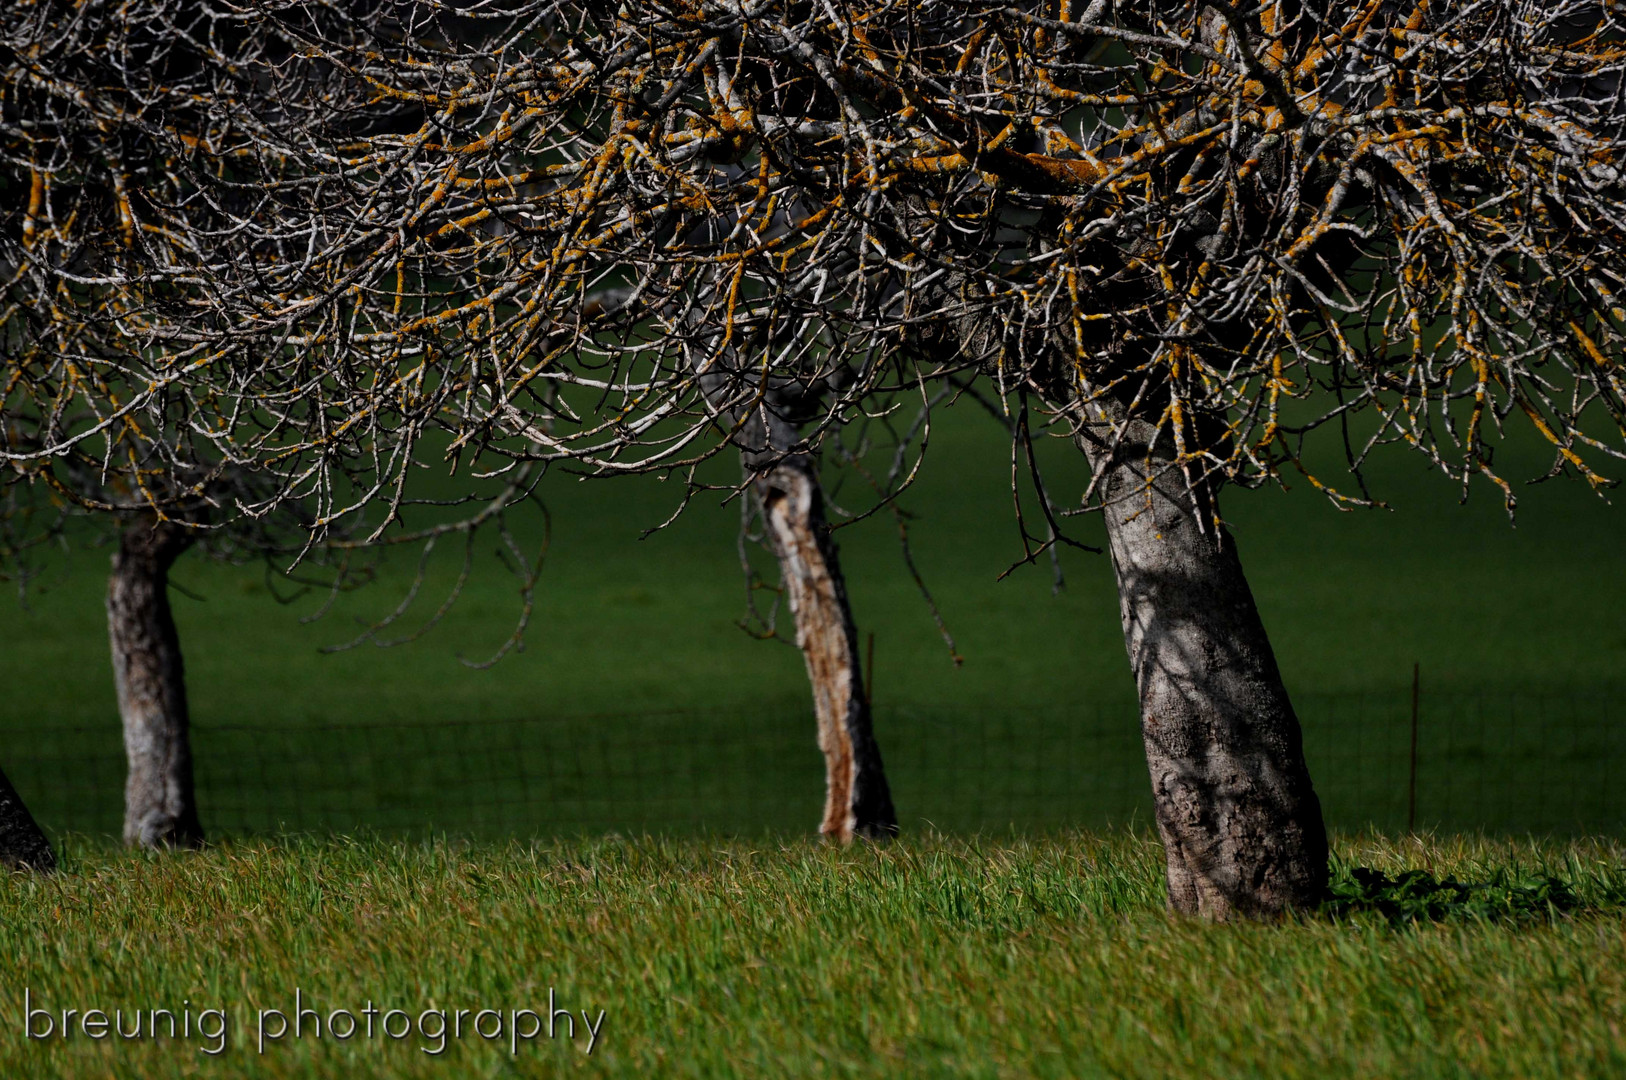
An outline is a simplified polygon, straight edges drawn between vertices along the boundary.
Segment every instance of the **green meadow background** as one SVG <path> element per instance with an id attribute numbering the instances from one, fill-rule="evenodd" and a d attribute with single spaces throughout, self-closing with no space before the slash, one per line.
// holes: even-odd
<path id="1" fill-rule="evenodd" d="M 795 648 L 741 631 L 746 598 L 737 550 L 738 505 L 706 492 L 670 527 L 639 540 L 679 503 L 677 479 L 582 480 L 559 472 L 541 486 L 553 529 L 524 650 L 483 671 L 459 662 L 487 657 L 508 635 L 520 608 L 514 581 L 482 538 L 471 585 L 440 625 L 412 644 L 322 654 L 395 605 L 410 581 L 416 552 L 393 552 L 378 580 L 312 622 L 320 597 L 276 603 L 261 565 L 229 566 L 188 554 L 175 569 L 172 598 L 185 649 L 205 820 L 214 833 L 382 828 L 497 835 L 622 829 L 805 830 L 817 822 L 823 786 L 804 671 Z M 1406 825 L 1412 665 L 1421 667 L 1418 824 L 1506 831 L 1614 831 L 1626 816 L 1613 779 L 1626 750 L 1617 700 L 1626 676 L 1626 514 L 1569 477 L 1520 487 L 1516 528 L 1490 485 L 1476 485 L 1469 500 L 1415 454 L 1395 449 L 1368 472 L 1374 490 L 1392 509 L 1339 512 L 1310 486 L 1228 493 L 1224 507 L 1304 724 L 1311 767 L 1335 825 Z M 901 559 L 896 522 L 884 512 L 837 533 L 860 632 L 873 635 L 877 726 L 905 824 L 961 831 L 1143 821 L 1147 806 L 1133 695 L 1107 556 L 1064 549 L 1065 588 L 1054 595 L 1047 561 L 999 577 L 1022 553 L 1011 502 L 1009 438 L 987 415 L 966 404 L 939 411 L 921 481 L 904 496 L 916 560 L 964 659 L 956 666 Z M 52 555 L 26 597 L 0 597 L 0 760 L 50 831 L 117 831 L 122 767 L 102 605 L 108 548 L 89 533 Z M 1074 504 L 1087 478 L 1075 451 L 1058 440 L 1041 448 L 1054 501 Z M 437 607 L 462 557 L 444 544 L 407 627 Z M 1502 446 L 1497 463 L 1518 480 L 1545 472 L 1550 460 L 1531 440 Z M 524 543 L 541 544 L 540 515 L 515 520 Z M 1101 543 L 1098 519 L 1071 518 L 1080 540 Z M 837 488 L 836 502 L 869 505 L 857 491 Z"/>

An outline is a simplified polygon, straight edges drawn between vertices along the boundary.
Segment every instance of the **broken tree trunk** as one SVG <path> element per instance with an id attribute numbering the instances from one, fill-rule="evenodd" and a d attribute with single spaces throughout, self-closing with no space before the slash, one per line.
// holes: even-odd
<path id="1" fill-rule="evenodd" d="M 835 544 L 825 518 L 822 493 L 814 463 L 806 454 L 792 454 L 757 468 L 752 488 L 761 505 L 766 531 L 778 563 L 813 692 L 819 745 L 826 762 L 827 794 L 821 834 L 844 843 L 856 837 L 882 840 L 898 833 L 896 816 L 873 731 L 870 704 L 864 692 L 856 629 L 847 598 Z"/>
<path id="2" fill-rule="evenodd" d="M 1144 742 L 1154 795 L 1156 821 L 1166 851 L 1169 904 L 1176 911 L 1221 920 L 1236 916 L 1261 917 L 1319 902 L 1327 882 L 1327 843 L 1321 809 L 1304 760 L 1300 729 L 1233 542 L 1212 511 L 1212 487 L 1194 491 L 1176 461 L 1172 440 L 1145 420 L 1131 419 L 1114 448 L 1111 421 L 1092 405 L 1094 423 L 1078 439 L 1097 478 L 1119 593 L 1124 634 L 1139 693 Z"/>
<path id="3" fill-rule="evenodd" d="M 186 693 L 181 649 L 168 599 L 168 571 L 192 540 L 185 526 L 148 517 L 128 521 L 121 532 L 118 551 L 113 555 L 107 602 L 109 634 L 128 765 L 125 799 L 124 842 L 145 847 L 200 847 L 204 840 L 195 801 Z"/>
<path id="4" fill-rule="evenodd" d="M 819 745 L 826 763 L 826 800 L 820 833 L 843 844 L 857 837 L 882 840 L 898 834 L 897 818 L 874 733 L 870 703 L 865 693 L 857 634 L 834 539 L 825 516 L 823 493 L 815 460 L 803 449 L 798 419 L 808 402 L 794 386 L 761 389 L 743 376 L 738 358 L 729 352 L 729 360 L 698 377 L 704 393 L 720 411 L 726 411 L 736 425 L 733 435 L 760 511 L 769 545 L 776 558 L 811 685 Z M 749 391 L 747 405 L 738 404 L 742 391 Z"/>

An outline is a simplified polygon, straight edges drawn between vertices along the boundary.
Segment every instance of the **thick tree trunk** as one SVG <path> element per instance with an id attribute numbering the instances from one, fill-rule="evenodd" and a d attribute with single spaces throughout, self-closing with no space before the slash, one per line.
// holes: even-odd
<path id="1" fill-rule="evenodd" d="M 4 773 L 0 771 L 0 867 L 10 869 L 55 870 L 56 864 L 54 853 L 47 839 Z"/>
<path id="2" fill-rule="evenodd" d="M 125 800 L 124 840 L 129 845 L 199 847 L 204 841 L 195 801 L 182 654 L 166 591 L 169 568 L 191 541 L 184 526 L 150 519 L 131 520 L 121 532 L 119 551 L 113 556 L 107 603 L 109 633 L 128 767 Z"/>
<path id="3" fill-rule="evenodd" d="M 1194 497 L 1166 439 L 1155 439 L 1152 425 L 1135 419 L 1113 452 L 1106 422 L 1080 438 L 1080 444 L 1098 474 L 1127 647 L 1139 691 L 1144 740 L 1154 795 L 1156 820 L 1166 852 L 1170 908 L 1212 919 L 1267 916 L 1320 901 L 1327 879 L 1327 843 L 1322 813 L 1303 758 L 1301 731 L 1232 541 L 1200 494 Z"/>
<path id="4" fill-rule="evenodd" d="M 856 628 L 847 599 L 835 543 L 825 520 L 821 488 L 813 462 L 805 455 L 791 455 L 759 471 L 753 488 L 762 506 L 766 530 L 778 562 L 812 688 L 820 746 L 827 766 L 827 795 L 821 834 L 844 843 L 856 837 L 879 839 L 895 836 L 899 828 L 873 729 L 870 706 L 864 692 Z"/>

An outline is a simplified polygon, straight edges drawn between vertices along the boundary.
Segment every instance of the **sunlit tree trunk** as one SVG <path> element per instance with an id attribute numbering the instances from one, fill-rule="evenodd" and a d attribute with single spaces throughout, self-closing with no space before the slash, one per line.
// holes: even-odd
<path id="1" fill-rule="evenodd" d="M 0 771 L 0 866 L 10 869 L 54 870 L 56 864 L 55 857 L 47 839 L 4 773 Z"/>
<path id="2" fill-rule="evenodd" d="M 191 541 L 185 527 L 148 518 L 129 521 L 121 532 L 118 552 L 113 556 L 107 603 L 109 634 L 128 765 L 123 836 L 127 845 L 197 847 L 204 841 L 195 801 L 186 693 L 181 650 L 167 595 L 169 569 Z"/>
<path id="3" fill-rule="evenodd" d="M 1078 440 L 1099 479 L 1127 649 L 1138 687 L 1143 735 L 1153 790 L 1156 822 L 1165 848 L 1170 907 L 1212 919 L 1269 915 L 1319 902 L 1327 880 L 1327 843 L 1322 813 L 1304 761 L 1300 729 L 1233 542 L 1211 511 L 1209 490 L 1199 482 L 1194 495 L 1166 434 L 1158 438 L 1151 423 L 1132 419 L 1114 450 L 1108 422 L 1092 425 Z"/>
<path id="4" fill-rule="evenodd" d="M 759 468 L 752 488 L 762 507 L 766 531 L 778 563 L 812 689 L 820 747 L 826 763 L 827 794 L 821 834 L 845 843 L 855 837 L 884 838 L 897 834 L 896 816 L 873 730 L 870 704 L 864 692 L 857 634 L 835 545 L 826 520 L 816 467 L 807 455 L 795 454 Z M 764 454 L 747 454 L 748 459 L 765 458 Z"/>

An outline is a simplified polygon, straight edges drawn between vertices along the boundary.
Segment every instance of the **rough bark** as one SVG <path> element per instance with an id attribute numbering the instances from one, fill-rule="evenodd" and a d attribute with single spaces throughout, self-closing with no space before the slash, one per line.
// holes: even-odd
<path id="1" fill-rule="evenodd" d="M 1327 843 L 1321 809 L 1305 764 L 1299 726 L 1232 539 L 1206 504 L 1211 495 L 1193 494 L 1166 439 L 1155 439 L 1152 425 L 1136 419 L 1113 451 L 1105 422 L 1079 438 L 1108 504 L 1105 517 L 1127 649 L 1138 687 L 1145 748 L 1153 788 L 1156 821 L 1165 848 L 1170 908 L 1212 919 L 1267 916 L 1320 901 L 1327 881 Z"/>
<path id="2" fill-rule="evenodd" d="M 191 540 L 184 526 L 149 519 L 131 520 L 122 531 L 118 552 L 113 556 L 107 601 L 109 633 L 128 767 L 125 797 L 124 842 L 145 847 L 201 847 L 203 835 L 195 801 L 182 654 L 167 595 L 169 569 Z"/>
<path id="3" fill-rule="evenodd" d="M 897 819 L 873 727 L 870 703 L 865 692 L 856 626 L 847 597 L 838 551 L 825 516 L 822 489 L 815 461 L 801 447 L 800 417 L 805 419 L 807 389 L 793 386 L 770 387 L 748 396 L 749 405 L 738 405 L 742 388 L 757 389 L 740 371 L 745 366 L 739 357 L 726 352 L 726 360 L 698 377 L 703 393 L 736 424 L 733 436 L 762 513 L 767 539 L 777 561 L 811 685 L 819 746 L 826 762 L 826 798 L 820 833 L 843 844 L 855 838 L 886 839 L 898 834 Z"/>
<path id="4" fill-rule="evenodd" d="M 47 839 L 4 773 L 0 771 L 0 868 L 54 871 L 56 864 L 54 853 Z"/>
<path id="5" fill-rule="evenodd" d="M 813 692 L 819 744 L 827 766 L 827 794 L 821 834 L 844 843 L 856 837 L 880 839 L 897 835 L 897 820 L 873 730 L 870 705 L 864 693 L 857 632 L 848 602 L 836 548 L 824 515 L 822 494 L 814 464 L 804 455 L 791 455 L 760 471 L 754 485 L 770 542 L 778 561 Z"/>

